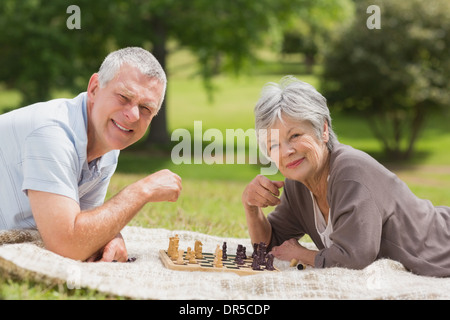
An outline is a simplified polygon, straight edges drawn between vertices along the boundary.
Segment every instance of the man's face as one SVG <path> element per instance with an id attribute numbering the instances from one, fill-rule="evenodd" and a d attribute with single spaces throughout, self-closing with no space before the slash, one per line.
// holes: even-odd
<path id="1" fill-rule="evenodd" d="M 163 98 L 163 92 L 164 88 L 162 83 L 156 79 L 143 75 L 137 68 L 127 65 L 123 65 L 116 76 L 102 88 L 100 87 L 97 73 L 92 76 L 88 88 L 88 154 L 90 149 L 96 157 L 112 150 L 121 150 L 136 142 L 143 137 L 151 121 L 158 111 L 158 107 Z"/>

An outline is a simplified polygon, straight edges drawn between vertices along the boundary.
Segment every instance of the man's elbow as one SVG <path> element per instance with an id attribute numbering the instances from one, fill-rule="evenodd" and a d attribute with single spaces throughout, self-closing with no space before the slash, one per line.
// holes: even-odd
<path id="1" fill-rule="evenodd" d="M 68 239 L 60 239 L 56 241 L 44 241 L 44 245 L 46 249 L 54 253 L 66 258 L 73 259 L 71 260 L 85 261 L 95 253 L 95 251 L 92 252 L 86 248 L 75 243 L 77 242 Z"/>

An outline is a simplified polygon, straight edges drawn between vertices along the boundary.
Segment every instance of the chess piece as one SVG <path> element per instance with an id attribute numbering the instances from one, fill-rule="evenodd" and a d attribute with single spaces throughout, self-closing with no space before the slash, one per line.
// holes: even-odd
<path id="1" fill-rule="evenodd" d="M 223 242 L 222 249 L 223 254 L 222 255 L 222 259 L 227 259 L 227 243 L 225 242 Z"/>
<path id="2" fill-rule="evenodd" d="M 185 264 L 184 263 L 183 255 L 184 251 L 185 250 L 181 249 L 179 250 L 178 251 L 178 255 L 177 259 L 175 263 L 181 265 Z"/>
<path id="3" fill-rule="evenodd" d="M 236 264 L 239 265 L 243 265 L 245 264 L 241 256 L 236 256 L 235 261 Z"/>
<path id="4" fill-rule="evenodd" d="M 195 250 L 195 258 L 200 259 L 204 258 L 203 257 L 202 252 L 202 242 L 201 242 L 198 240 L 196 240 L 195 243 L 194 252 Z"/>
<path id="5" fill-rule="evenodd" d="M 245 247 L 244 247 L 240 244 L 238 244 L 236 252 L 235 260 L 236 264 L 241 265 L 245 264 L 243 260 L 246 258 L 245 255 Z"/>
<path id="6" fill-rule="evenodd" d="M 273 267 L 273 262 L 274 258 L 273 254 L 269 253 L 266 256 L 266 270 L 270 270 L 271 271 L 275 270 L 274 265 Z"/>
<path id="7" fill-rule="evenodd" d="M 297 265 L 297 269 L 299 270 L 303 270 L 306 269 L 306 265 L 300 263 Z"/>
<path id="8" fill-rule="evenodd" d="M 178 251 L 179 243 L 179 236 L 176 234 L 172 239 L 173 244 L 172 245 L 172 252 L 171 259 L 173 260 L 177 260 L 179 256 L 179 249 Z"/>
<path id="9" fill-rule="evenodd" d="M 167 254 L 171 259 L 173 255 L 174 244 L 173 237 L 170 237 L 169 240 L 169 246 L 167 250 Z"/>
<path id="10" fill-rule="evenodd" d="M 242 259 L 247 259 L 246 251 L 246 247 L 244 245 L 242 248 Z"/>
<path id="11" fill-rule="evenodd" d="M 252 262 L 252 265 L 251 266 L 253 270 L 261 270 L 261 268 L 258 262 L 258 259 L 254 258 Z"/>
<path id="12" fill-rule="evenodd" d="M 214 266 L 219 268 L 223 267 L 222 258 L 222 250 L 220 249 L 216 249 L 216 254 L 213 262 Z"/>
<path id="13" fill-rule="evenodd" d="M 298 262 L 298 260 L 294 258 L 290 261 L 290 267 L 294 267 L 297 266 Z"/>
<path id="14" fill-rule="evenodd" d="M 238 244 L 236 251 L 236 256 L 240 255 L 243 250 L 243 248 L 242 244 Z"/>
<path id="15" fill-rule="evenodd" d="M 258 244 L 257 243 L 253 243 L 253 249 L 252 258 L 254 259 L 257 255 L 258 248 Z"/>
<path id="16" fill-rule="evenodd" d="M 196 264 L 197 262 L 195 258 L 195 254 L 192 250 L 190 246 L 189 248 L 188 246 L 186 256 L 185 255 L 186 260 L 188 260 L 190 264 Z"/>
<path id="17" fill-rule="evenodd" d="M 217 244 L 214 255 L 217 256 L 218 254 L 219 249 L 220 251 L 220 246 L 218 245 Z"/>
<path id="18" fill-rule="evenodd" d="M 260 242 L 260 244 L 258 246 L 257 254 L 255 258 L 256 259 L 258 260 L 258 264 L 262 266 L 264 266 L 266 262 L 265 260 L 266 252 L 266 244 L 262 242 Z"/>
<path id="19" fill-rule="evenodd" d="M 170 237 L 169 240 L 168 256 L 173 260 L 177 260 L 178 256 L 178 253 L 179 239 L 178 235 L 173 236 L 175 237 Z"/>

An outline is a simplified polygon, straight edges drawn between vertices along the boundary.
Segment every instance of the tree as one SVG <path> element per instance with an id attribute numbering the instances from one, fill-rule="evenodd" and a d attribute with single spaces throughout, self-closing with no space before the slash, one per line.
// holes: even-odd
<path id="1" fill-rule="evenodd" d="M 179 45 L 190 49 L 198 59 L 201 73 L 207 90 L 211 90 L 211 78 L 217 71 L 217 57 L 222 57 L 224 66 L 236 73 L 243 70 L 244 63 L 252 58 L 255 47 L 261 44 L 263 37 L 273 25 L 281 24 L 290 15 L 294 14 L 299 6 L 311 5 L 309 1 L 303 0 L 261 0 L 257 1 L 249 0 L 193 0 L 189 1 L 181 0 L 157 0 L 151 1 L 132 0 L 120 2 L 118 17 L 117 41 L 120 46 L 131 45 L 146 46 L 153 52 L 164 68 L 169 54 L 167 44 L 169 39 L 175 40 Z M 167 145 L 170 140 L 168 135 L 166 114 L 167 100 L 159 113 L 153 120 L 146 143 L 151 144 Z"/>
<path id="2" fill-rule="evenodd" d="M 98 70 L 99 64 L 99 57 L 103 57 L 107 54 L 108 35 L 107 30 L 111 28 L 113 17 L 107 10 L 109 1 L 105 0 L 92 1 L 84 0 L 77 1 L 77 5 L 81 8 L 81 29 L 73 30 L 69 29 L 66 23 L 70 15 L 66 11 L 71 2 L 61 1 L 25 0 L 21 1 L 9 0 L 1 0 L 0 5 L 0 48 L 0 78 L 7 86 L 20 90 L 22 97 L 21 106 L 50 99 L 51 95 L 51 90 L 65 88 L 78 89 L 87 87 L 87 78 L 92 74 L 92 70 Z M 96 32 L 91 32 L 94 27 Z"/>
<path id="3" fill-rule="evenodd" d="M 307 73 L 311 73 L 318 56 L 328 44 L 330 35 L 334 29 L 341 28 L 351 17 L 354 10 L 352 0 L 318 0 L 314 2 L 314 6 L 302 6 L 286 25 L 283 31 L 283 39 L 281 51 L 283 54 L 296 53 L 302 53 L 304 57 L 304 61 Z"/>
<path id="4" fill-rule="evenodd" d="M 218 70 L 218 56 L 220 58 L 222 69 L 236 73 L 241 72 L 252 58 L 270 29 L 281 31 L 283 25 L 302 10 L 316 5 L 316 1 L 304 0 L 160 0 L 99 0 L 55 1 L 51 2 L 40 0 L 1 0 L 0 5 L 0 49 L 0 81 L 21 91 L 24 98 L 22 105 L 49 99 L 53 89 L 67 88 L 79 90 L 86 88 L 88 77 L 99 68 L 101 62 L 108 52 L 120 47 L 131 46 L 141 46 L 151 51 L 165 68 L 169 53 L 167 44 L 169 40 L 191 50 L 199 62 L 199 70 L 207 89 L 211 92 L 211 79 Z M 147 144 L 167 145 L 170 141 L 167 128 L 166 109 L 167 99 L 158 116 L 154 118 L 147 140 Z M 81 29 L 70 30 L 66 23 L 70 16 L 66 11 L 71 4 L 80 7 Z M 168 89 L 170 90 L 170 75 Z"/>
<path id="5" fill-rule="evenodd" d="M 450 107 L 449 89 L 450 61 L 450 3 L 446 0 L 432 0 L 424 2 L 419 0 L 401 1 L 361 1 L 357 3 L 355 20 L 351 27 L 343 31 L 329 49 L 325 59 L 323 79 L 323 90 L 331 106 L 358 112 L 365 116 L 376 138 L 381 142 L 388 157 L 392 159 L 405 159 L 411 157 L 416 142 L 426 119 L 429 114 Z M 365 25 L 370 16 L 366 11 L 369 5 L 378 4 L 381 14 L 381 29 L 370 29 Z"/>

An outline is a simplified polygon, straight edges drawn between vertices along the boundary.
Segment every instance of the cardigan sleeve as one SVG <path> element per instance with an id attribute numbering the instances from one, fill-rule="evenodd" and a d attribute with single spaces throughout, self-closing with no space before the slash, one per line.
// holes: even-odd
<path id="1" fill-rule="evenodd" d="M 328 248 L 320 250 L 316 256 L 315 261 L 315 267 L 320 268 L 337 266 L 356 269 L 362 269 L 374 261 L 379 253 L 382 228 L 382 220 L 380 212 L 374 199 L 367 188 L 359 182 L 352 180 L 341 180 L 331 186 L 332 193 L 330 197 L 331 215 L 333 230 L 329 237 L 334 243 Z"/>

